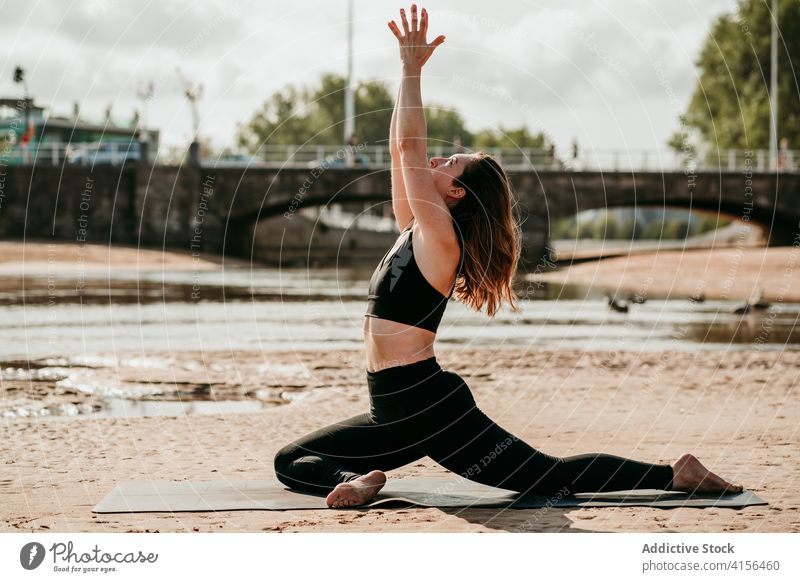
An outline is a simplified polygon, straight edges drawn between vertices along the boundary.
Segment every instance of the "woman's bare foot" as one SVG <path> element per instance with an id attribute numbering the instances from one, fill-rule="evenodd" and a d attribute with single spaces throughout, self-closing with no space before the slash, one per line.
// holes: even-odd
<path id="1" fill-rule="evenodd" d="M 672 489 L 692 493 L 737 493 L 742 491 L 742 486 L 733 484 L 729 482 L 708 470 L 696 457 L 688 453 L 681 456 L 673 465 L 673 478 Z"/>
<path id="2" fill-rule="evenodd" d="M 350 507 L 365 504 L 372 500 L 386 483 L 386 476 L 382 471 L 374 470 L 366 474 L 348 482 L 338 484 L 329 494 L 326 499 L 327 505 L 332 508 Z"/>

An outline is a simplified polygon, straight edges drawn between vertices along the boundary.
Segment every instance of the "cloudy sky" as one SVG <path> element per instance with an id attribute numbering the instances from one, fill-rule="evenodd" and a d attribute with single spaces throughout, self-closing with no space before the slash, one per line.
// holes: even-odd
<path id="1" fill-rule="evenodd" d="M 68 114 L 77 101 L 84 117 L 100 120 L 111 102 L 114 119 L 129 120 L 138 106 L 137 89 L 150 80 L 156 85 L 147 110 L 149 124 L 161 129 L 165 145 L 183 145 L 191 136 L 191 116 L 174 72 L 178 65 L 189 79 L 203 82 L 201 133 L 218 146 L 232 144 L 237 123 L 246 121 L 271 93 L 288 84 L 314 84 L 323 71 L 346 72 L 346 0 L 239 1 L 235 0 L 0 0 L 0 96 L 19 96 L 19 87 L 12 83 L 12 69 L 19 64 L 26 69 L 32 95 L 56 114 Z M 438 0 L 425 4 L 430 16 L 430 38 L 443 33 L 448 38 L 428 63 L 423 82 L 423 99 L 459 109 L 471 129 L 525 124 L 533 131 L 543 129 L 563 148 L 575 138 L 586 148 L 664 149 L 666 140 L 677 128 L 677 115 L 684 110 L 697 79 L 694 61 L 716 15 L 735 10 L 735 0 Z M 386 23 L 400 14 L 398 1 L 355 0 L 354 72 L 356 80 L 383 79 L 396 91 L 400 69 L 396 42 Z"/>

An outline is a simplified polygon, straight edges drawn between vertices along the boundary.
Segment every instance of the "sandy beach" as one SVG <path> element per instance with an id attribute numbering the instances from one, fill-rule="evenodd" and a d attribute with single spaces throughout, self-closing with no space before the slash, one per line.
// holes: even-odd
<path id="1" fill-rule="evenodd" d="M 471 509 L 402 509 L 94 515 L 90 509 L 121 480 L 162 480 L 264 479 L 274 477 L 272 456 L 285 443 L 313 429 L 365 411 L 368 405 L 363 351 L 166 351 L 65 354 L 55 361 L 3 362 L 2 367 L 22 370 L 18 378 L 8 373 L 0 385 L 3 402 L 23 407 L 34 402 L 92 407 L 92 397 L 75 387 L 81 380 L 111 386 L 154 387 L 227 400 L 257 398 L 266 404 L 257 412 L 143 417 L 12 417 L 0 419 L 0 530 L 16 532 L 55 531 L 66 532 L 352 531 L 432 532 L 501 531 L 561 532 L 584 531 L 665 532 L 800 532 L 800 449 L 797 445 L 799 351 L 748 346 L 735 350 L 672 350 L 637 353 L 610 348 L 606 351 L 472 348 L 447 346 L 436 348 L 440 364 L 466 378 L 480 407 L 501 425 L 545 452 L 558 455 L 604 452 L 652 462 L 670 462 L 689 451 L 715 471 L 757 493 L 770 504 L 740 510 L 624 508 L 521 510 Z M 543 277 L 574 282 L 614 283 L 635 292 L 650 277 L 649 291 L 685 293 L 702 280 L 707 296 L 723 290 L 719 276 L 737 262 L 731 297 L 765 287 L 765 297 L 793 299 L 800 288 L 784 276 L 794 256 L 794 249 L 751 250 L 738 258 L 724 250 L 659 255 L 658 259 L 635 257 L 581 265 Z M 101 270 L 125 261 L 155 268 L 185 269 L 199 266 L 191 255 L 99 247 L 91 250 L 58 246 L 60 268 L 74 269 L 76 252 Z M 48 262 L 46 246 L 31 245 L 24 253 L 18 243 L 4 243 L 4 268 Z M 428 458 L 390 472 L 389 477 L 447 473 Z M 51 391 L 55 378 L 28 379 L 38 366 L 57 366 L 73 381 Z M 211 259 L 200 263 L 201 268 L 219 268 Z"/>
<path id="2" fill-rule="evenodd" d="M 174 368 L 199 383 L 255 364 L 286 371 L 285 365 L 295 365 L 308 389 L 305 397 L 255 413 L 139 418 L 82 419 L 4 419 L 2 426 L 2 527 L 4 531 L 202 532 L 217 531 L 427 531 L 635 531 L 726 532 L 800 531 L 800 450 L 797 446 L 798 403 L 796 389 L 800 352 L 777 351 L 724 353 L 719 351 L 632 353 L 562 351 L 439 350 L 442 365 L 462 375 L 469 383 L 480 407 L 502 425 L 540 449 L 560 456 L 598 450 L 644 460 L 670 462 L 688 450 L 725 477 L 742 483 L 771 504 L 743 509 L 675 509 L 629 508 L 522 510 L 470 509 L 466 510 L 402 509 L 93 515 L 90 508 L 121 480 L 165 480 L 260 479 L 273 477 L 272 456 L 284 443 L 308 431 L 366 410 L 367 398 L 360 352 L 215 353 L 149 354 L 174 359 Z M 389 477 L 446 473 L 427 458 L 392 472 Z M 267 372 L 249 379 L 254 385 L 269 386 L 275 376 Z"/>
<path id="3" fill-rule="evenodd" d="M 51 243 L 40 241 L 0 241 L 0 275 L 21 275 L 29 272 L 39 274 L 54 270 L 59 272 L 76 273 L 83 270 L 87 270 L 95 274 L 118 269 L 165 270 L 207 270 L 219 268 L 220 264 L 239 265 L 247 265 L 245 261 L 203 253 L 192 254 L 183 252 L 126 246 L 94 244 L 67 243 L 63 242 Z"/>
<path id="4" fill-rule="evenodd" d="M 553 272 L 539 272 L 532 275 L 531 280 L 594 286 L 624 294 L 629 293 L 650 297 L 679 299 L 702 295 L 706 298 L 746 300 L 762 291 L 765 300 L 773 302 L 800 302 L 800 246 L 763 248 L 725 248 L 686 250 L 663 250 L 659 252 L 636 254 L 573 265 Z"/>

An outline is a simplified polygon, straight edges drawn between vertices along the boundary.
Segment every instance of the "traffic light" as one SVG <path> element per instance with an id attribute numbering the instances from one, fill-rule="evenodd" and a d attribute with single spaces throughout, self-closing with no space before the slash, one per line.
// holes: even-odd
<path id="1" fill-rule="evenodd" d="M 20 67 L 19 66 L 15 68 L 14 73 L 14 82 L 17 83 L 22 83 L 24 80 L 24 70 Z"/>

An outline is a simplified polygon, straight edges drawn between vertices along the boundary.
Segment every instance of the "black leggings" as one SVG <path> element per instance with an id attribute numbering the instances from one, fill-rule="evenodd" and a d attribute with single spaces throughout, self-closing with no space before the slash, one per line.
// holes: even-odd
<path id="1" fill-rule="evenodd" d="M 538 451 L 499 426 L 477 408 L 470 390 L 462 378 L 441 368 L 435 357 L 413 363 L 367 373 L 370 397 L 370 411 L 315 431 L 282 448 L 274 458 L 277 478 L 288 487 L 315 494 L 327 494 L 337 485 L 376 469 L 388 471 L 428 456 L 447 469 L 473 481 L 522 493 L 545 495 L 641 489 L 670 489 L 673 476 L 672 466 L 645 463 L 607 454 L 584 454 L 559 458 Z"/>

